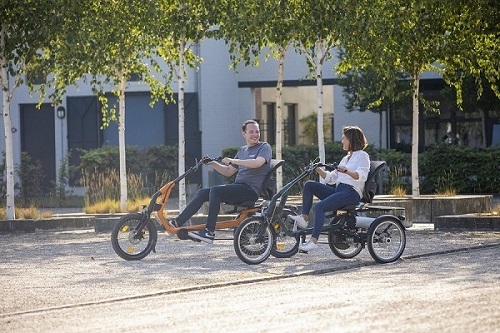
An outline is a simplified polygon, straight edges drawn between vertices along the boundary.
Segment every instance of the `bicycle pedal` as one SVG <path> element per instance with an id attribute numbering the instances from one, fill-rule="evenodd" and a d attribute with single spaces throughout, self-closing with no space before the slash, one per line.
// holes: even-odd
<path id="1" fill-rule="evenodd" d="M 192 238 L 188 235 L 188 230 L 185 228 L 180 228 L 177 232 L 177 237 L 182 240 L 196 240 Z"/>

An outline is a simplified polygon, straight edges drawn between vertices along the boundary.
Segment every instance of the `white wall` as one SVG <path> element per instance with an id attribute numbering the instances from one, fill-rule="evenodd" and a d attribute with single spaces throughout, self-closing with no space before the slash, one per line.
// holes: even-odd
<path id="1" fill-rule="evenodd" d="M 241 133 L 241 125 L 245 120 L 255 118 L 255 105 L 254 90 L 250 88 L 238 88 L 238 82 L 265 81 L 277 81 L 278 61 L 271 57 L 267 60 L 262 60 L 258 67 L 240 65 L 237 73 L 231 69 L 228 48 L 223 41 L 207 40 L 196 46 L 196 52 L 203 58 L 203 62 L 199 65 L 200 70 L 189 69 L 185 88 L 185 92 L 199 92 L 200 129 L 202 133 L 202 154 L 207 154 L 212 157 L 219 156 L 225 147 L 239 147 L 245 143 Z M 335 138 L 339 141 L 341 128 L 344 124 L 355 124 L 361 126 L 365 131 L 370 142 L 378 142 L 378 116 L 369 112 L 362 114 L 345 114 L 344 100 L 339 87 L 335 87 L 333 93 L 328 93 L 332 86 L 325 86 L 325 112 L 330 112 L 329 107 L 333 104 L 333 111 L 335 115 Z M 19 129 L 14 135 L 14 158 L 16 163 L 20 163 L 19 112 L 19 103 L 38 103 L 38 96 L 30 96 L 26 86 L 21 86 L 17 90 L 11 105 L 12 127 Z M 293 50 L 289 50 L 285 58 L 284 80 L 296 80 L 305 79 L 308 73 L 305 57 L 299 55 Z M 57 167 L 67 146 L 66 135 L 66 120 L 62 121 L 63 126 L 61 131 L 61 121 L 54 117 L 56 132 L 56 160 Z M 91 88 L 80 80 L 77 86 L 68 86 L 66 96 L 85 96 L 92 95 Z M 323 66 L 323 79 L 336 78 L 332 68 L 336 60 L 331 60 Z M 145 84 L 133 82 L 128 85 L 127 91 L 146 91 L 150 88 Z M 204 168 L 204 181 L 206 186 L 208 179 L 207 172 L 212 168 Z M 0 149 L 5 150 L 5 141 L 0 139 Z M 173 82 L 172 87 L 177 92 L 177 82 Z M 311 88 L 315 96 L 315 86 Z M 108 92 L 115 88 L 110 86 Z M 66 106 L 64 97 L 62 105 Z M 3 134 L 3 125 L 0 130 Z"/>

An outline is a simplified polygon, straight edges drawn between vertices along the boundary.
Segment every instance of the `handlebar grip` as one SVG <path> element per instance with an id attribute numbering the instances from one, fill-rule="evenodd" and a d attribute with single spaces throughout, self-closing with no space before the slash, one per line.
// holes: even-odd
<path id="1" fill-rule="evenodd" d="M 332 171 L 336 169 L 337 169 L 337 163 L 327 163 L 329 164 L 325 164 L 325 169 L 328 171 Z"/>
<path id="2" fill-rule="evenodd" d="M 203 157 L 202 160 L 203 164 L 206 164 L 213 161 L 221 162 L 223 158 L 224 157 L 220 157 L 220 156 L 215 158 L 211 158 L 207 156 Z"/>

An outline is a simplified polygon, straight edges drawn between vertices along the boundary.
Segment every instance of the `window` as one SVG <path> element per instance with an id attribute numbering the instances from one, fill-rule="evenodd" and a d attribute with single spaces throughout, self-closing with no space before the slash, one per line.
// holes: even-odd
<path id="1" fill-rule="evenodd" d="M 296 145 L 297 140 L 296 135 L 296 126 L 297 108 L 297 104 L 287 104 L 287 114 L 283 124 L 284 134 L 284 146 L 291 146 Z"/>
<path id="2" fill-rule="evenodd" d="M 268 142 L 270 145 L 274 145 L 276 143 L 275 136 L 276 129 L 275 128 L 275 103 L 265 103 L 264 105 L 265 109 L 264 114 L 265 112 L 265 118 L 260 124 L 261 136 L 261 140 Z"/>
<path id="3" fill-rule="evenodd" d="M 41 73 L 29 73 L 27 74 L 26 75 L 26 81 L 29 82 L 31 81 L 33 84 L 38 85 L 45 84 L 46 82 L 46 77 Z"/>
<path id="4" fill-rule="evenodd" d="M 129 82 L 134 82 L 141 81 L 142 79 L 142 74 L 138 73 L 131 73 L 129 78 L 128 81 Z"/>

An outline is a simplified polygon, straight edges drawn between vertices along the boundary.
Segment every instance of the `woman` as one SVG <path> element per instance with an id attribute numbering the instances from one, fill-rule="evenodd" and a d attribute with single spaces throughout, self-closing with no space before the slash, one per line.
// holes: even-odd
<path id="1" fill-rule="evenodd" d="M 326 184 L 315 181 L 307 181 L 304 186 L 303 190 L 302 215 L 289 217 L 297 223 L 297 225 L 303 229 L 307 227 L 309 214 L 313 203 L 313 195 L 321 200 L 315 206 L 314 221 L 312 235 L 308 242 L 299 245 L 299 249 L 303 251 L 310 251 L 316 249 L 319 236 L 323 226 L 326 212 L 338 210 L 340 208 L 349 205 L 356 205 L 360 202 L 369 171 L 370 165 L 369 155 L 364 150 L 367 145 L 366 137 L 361 129 L 356 126 L 348 126 L 343 128 L 342 143 L 343 147 L 348 153 L 341 161 L 336 170 L 330 172 L 318 167 L 315 171 L 324 179 Z M 331 187 L 334 183 L 337 187 Z"/>

